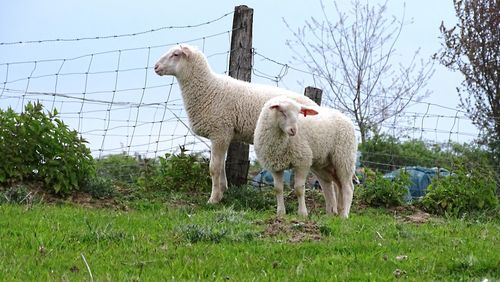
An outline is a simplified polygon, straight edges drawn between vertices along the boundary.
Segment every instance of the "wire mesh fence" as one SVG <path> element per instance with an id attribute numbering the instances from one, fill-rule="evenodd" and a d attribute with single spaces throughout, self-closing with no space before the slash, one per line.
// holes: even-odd
<path id="1" fill-rule="evenodd" d="M 183 150 L 205 154 L 209 152 L 210 144 L 207 139 L 194 135 L 190 129 L 179 88 L 174 77 L 160 77 L 155 75 L 152 68 L 157 58 L 169 48 L 177 43 L 188 43 L 199 47 L 206 55 L 213 70 L 219 73 L 227 73 L 230 52 L 231 22 L 232 11 L 210 20 L 183 26 L 168 26 L 124 34 L 9 42 L 0 42 L 0 46 L 3 50 L 0 63 L 0 108 L 5 109 L 9 107 L 20 113 L 29 101 L 40 101 L 48 111 L 56 108 L 62 120 L 86 139 L 94 157 L 99 158 L 113 154 L 124 154 L 146 158 L 155 158 L 166 153 L 177 153 Z M 453 106 L 411 100 L 409 108 L 392 119 L 379 124 L 382 131 L 403 140 L 418 139 L 430 146 L 437 143 L 444 148 L 453 142 L 463 143 L 472 141 L 479 133 L 466 116 L 466 112 Z M 276 85 L 301 93 L 304 86 L 317 86 L 318 76 L 311 72 L 261 52 L 258 44 L 254 44 L 252 69 L 253 81 Z M 105 45 L 99 43 L 114 40 L 116 48 L 112 50 L 101 50 Z M 393 168 L 393 164 L 386 163 L 387 168 Z"/>

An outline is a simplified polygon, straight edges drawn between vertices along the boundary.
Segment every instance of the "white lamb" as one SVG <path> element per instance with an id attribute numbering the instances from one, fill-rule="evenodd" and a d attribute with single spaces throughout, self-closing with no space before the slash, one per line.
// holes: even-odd
<path id="1" fill-rule="evenodd" d="M 314 101 L 290 91 L 272 86 L 255 84 L 237 80 L 228 76 L 217 74 L 212 71 L 204 54 L 195 48 L 187 45 L 173 47 L 155 63 L 154 71 L 159 75 L 172 75 L 176 77 L 180 87 L 185 107 L 191 127 L 195 134 L 205 137 L 211 140 L 210 172 L 212 180 L 212 190 L 209 203 L 216 203 L 220 201 L 227 186 L 225 170 L 225 155 L 231 141 L 239 141 L 252 144 L 256 123 L 261 109 L 265 102 L 273 97 L 280 95 L 285 95 L 305 104 L 314 105 Z"/>
<path id="2" fill-rule="evenodd" d="M 290 168 L 294 169 L 295 175 L 295 192 L 298 198 L 298 215 L 307 216 L 307 209 L 305 204 L 304 189 L 305 180 L 310 169 L 318 178 L 324 194 L 327 213 L 340 214 L 341 217 L 348 218 L 354 190 L 352 180 L 354 176 L 356 153 L 357 148 L 354 127 L 352 121 L 338 111 L 317 106 L 310 106 L 302 105 L 286 97 L 276 97 L 265 103 L 260 114 L 255 131 L 254 148 L 258 159 L 263 166 L 272 172 L 277 200 L 277 215 L 285 214 L 285 209 L 283 195 L 283 170 Z"/>

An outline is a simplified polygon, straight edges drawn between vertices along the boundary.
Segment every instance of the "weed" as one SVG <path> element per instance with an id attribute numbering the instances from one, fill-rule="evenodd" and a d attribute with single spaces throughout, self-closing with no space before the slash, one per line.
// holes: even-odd
<path id="1" fill-rule="evenodd" d="M 198 154 L 186 154 L 183 152 L 177 155 L 166 154 L 165 157 L 159 157 L 159 164 L 156 169 L 150 172 L 150 175 L 142 176 L 152 178 L 151 182 L 145 184 L 146 186 L 156 190 L 195 192 L 209 191 L 211 184 L 211 180 L 209 172 L 209 163 L 207 159 Z"/>
<path id="2" fill-rule="evenodd" d="M 422 200 L 421 204 L 427 211 L 441 215 L 444 214 L 455 217 L 459 217 L 468 214 L 491 210 L 495 210 L 498 206 L 498 199 L 495 194 L 496 184 L 494 176 L 478 169 L 472 169 L 468 170 L 465 166 L 461 166 L 456 170 L 452 176 L 444 178 L 435 178 L 428 188 L 428 192 Z"/>
<path id="3" fill-rule="evenodd" d="M 85 183 L 82 188 L 82 191 L 90 194 L 92 197 L 100 199 L 109 198 L 115 195 L 115 189 L 111 180 L 104 178 L 100 177 L 96 177 L 85 182 Z"/>
<path id="4" fill-rule="evenodd" d="M 209 242 L 218 243 L 225 238 L 227 234 L 227 230 L 223 229 L 218 229 L 214 227 L 195 224 L 188 224 L 179 227 L 179 232 L 181 236 L 187 239 L 190 243 L 205 242 Z"/>
<path id="5" fill-rule="evenodd" d="M 186 240 L 191 243 L 204 242 L 221 243 L 219 242 L 226 241 L 239 242 L 252 240 L 257 234 L 247 229 L 251 224 L 245 212 L 235 210 L 231 207 L 224 207 L 224 209 L 212 211 L 195 213 L 190 215 L 190 222 L 179 226 L 175 229 L 176 237 L 182 240 Z"/>
<path id="6" fill-rule="evenodd" d="M 409 174 L 404 172 L 399 174 L 396 178 L 392 180 L 384 178 L 382 174 L 366 169 L 365 173 L 366 175 L 363 185 L 359 186 L 359 188 L 355 190 L 356 198 L 362 202 L 375 207 L 383 206 L 384 207 L 392 207 L 402 205 L 404 202 L 404 196 L 409 192 L 407 190 L 411 183 Z"/>
<path id="7" fill-rule="evenodd" d="M 244 185 L 246 186 L 234 187 L 230 187 L 225 191 L 223 200 L 221 201 L 225 204 L 233 206 L 236 210 L 248 209 L 261 211 L 268 210 L 274 210 L 276 205 L 276 197 L 273 189 L 261 188 L 256 188 L 250 185 Z"/>
<path id="8" fill-rule="evenodd" d="M 126 234 L 123 232 L 115 231 L 110 223 L 108 223 L 102 226 L 99 224 L 94 224 L 90 222 L 86 217 L 85 220 L 85 224 L 87 228 L 86 232 L 80 236 L 78 241 L 85 243 L 109 243 L 126 239 Z"/>

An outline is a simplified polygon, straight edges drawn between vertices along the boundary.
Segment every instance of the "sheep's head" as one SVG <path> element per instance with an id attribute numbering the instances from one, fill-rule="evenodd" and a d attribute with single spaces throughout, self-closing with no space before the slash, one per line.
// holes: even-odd
<path id="1" fill-rule="evenodd" d="M 185 64 L 187 59 L 192 55 L 194 50 L 193 47 L 179 45 L 172 48 L 166 53 L 162 55 L 155 65 L 154 69 L 157 74 L 161 76 L 166 75 L 172 75 L 177 76 L 183 64 Z"/>
<path id="2" fill-rule="evenodd" d="M 271 99 L 267 106 L 273 113 L 275 120 L 282 131 L 290 136 L 296 136 L 298 129 L 298 123 L 299 114 L 304 115 L 304 117 L 308 115 L 316 115 L 319 113 L 312 108 L 308 106 L 300 104 L 288 98 L 281 97 Z"/>

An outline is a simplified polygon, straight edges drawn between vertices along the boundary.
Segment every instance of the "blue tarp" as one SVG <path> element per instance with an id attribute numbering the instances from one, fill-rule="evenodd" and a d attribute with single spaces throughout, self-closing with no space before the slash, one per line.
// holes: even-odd
<path id="1" fill-rule="evenodd" d="M 422 197 L 425 195 L 427 188 L 430 184 L 433 177 L 437 176 L 439 174 L 440 177 L 444 176 L 448 176 L 452 174 L 447 170 L 439 167 L 439 173 L 437 168 L 430 168 L 415 166 L 411 166 L 409 167 L 405 167 L 385 174 L 383 178 L 392 179 L 396 178 L 400 174 L 402 170 L 406 171 L 410 176 L 410 180 L 412 181 L 412 185 L 408 189 L 408 194 L 405 198 L 406 201 L 410 201 L 412 199 Z"/>
<path id="2" fill-rule="evenodd" d="M 270 171 L 264 169 L 259 172 L 252 180 L 252 185 L 256 187 L 267 186 L 274 186 L 273 177 Z M 284 184 L 286 185 L 290 185 L 291 175 L 291 170 L 285 170 L 284 173 Z"/>
<path id="3" fill-rule="evenodd" d="M 267 185 L 268 186 L 273 186 L 274 184 L 272 175 L 270 171 L 263 169 L 257 175 L 253 177 L 252 181 L 252 185 L 256 187 L 259 187 Z M 285 170 L 284 173 L 284 184 L 289 186 L 291 181 L 291 170 Z M 356 155 L 356 168 L 359 168 L 361 164 L 361 152 L 358 151 Z M 309 185 L 310 185 L 315 188 L 319 188 L 320 186 L 318 180 L 317 181 L 315 177 L 314 179 L 310 181 Z M 310 180 L 309 178 L 308 181 Z"/>
<path id="4" fill-rule="evenodd" d="M 255 187 L 270 186 L 274 186 L 274 180 L 270 171 L 263 169 L 252 179 L 252 185 Z M 291 174 L 292 176 L 291 170 L 285 170 L 284 173 L 284 184 L 290 186 L 291 178 Z M 314 188 L 315 189 L 319 188 L 319 182 L 314 178 L 312 179 L 308 178 L 308 185 Z"/>

